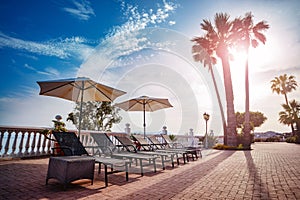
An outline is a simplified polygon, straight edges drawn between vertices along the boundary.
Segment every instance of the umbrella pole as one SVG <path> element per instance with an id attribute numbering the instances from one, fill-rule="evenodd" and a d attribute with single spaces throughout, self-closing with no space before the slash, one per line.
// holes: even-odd
<path id="1" fill-rule="evenodd" d="M 143 109 L 144 121 L 144 125 L 143 123 L 144 129 L 144 140 L 146 137 L 146 128 L 145 115 L 145 104 L 143 104 Z"/>
<path id="2" fill-rule="evenodd" d="M 80 141 L 81 124 L 82 118 L 82 105 L 83 99 L 84 87 L 84 83 L 82 80 L 82 89 L 81 87 L 82 91 L 81 94 L 80 109 L 79 120 L 79 124 L 78 137 Z"/>

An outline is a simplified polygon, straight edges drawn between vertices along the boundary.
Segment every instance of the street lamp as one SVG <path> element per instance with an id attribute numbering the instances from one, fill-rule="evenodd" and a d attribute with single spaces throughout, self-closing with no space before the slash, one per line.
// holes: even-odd
<path id="1" fill-rule="evenodd" d="M 205 112 L 203 115 L 203 117 L 206 123 L 206 127 L 205 138 L 205 148 L 208 148 L 208 143 L 207 138 L 208 140 L 207 135 L 208 137 L 207 132 L 207 123 L 210 117 L 210 115 L 209 114 Z"/>

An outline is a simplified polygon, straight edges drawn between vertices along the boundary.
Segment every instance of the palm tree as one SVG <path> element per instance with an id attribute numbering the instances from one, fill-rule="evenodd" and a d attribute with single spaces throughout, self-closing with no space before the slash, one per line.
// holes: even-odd
<path id="1" fill-rule="evenodd" d="M 220 111 L 221 112 L 221 116 L 223 127 L 223 131 L 225 136 L 227 135 L 226 126 L 226 121 L 223 107 L 220 96 L 218 87 L 216 81 L 213 68 L 213 64 L 216 64 L 216 60 L 212 60 L 205 49 L 203 49 L 201 45 L 197 44 L 194 44 L 192 48 L 193 57 L 195 61 L 200 62 L 204 64 L 204 67 L 208 66 L 208 69 L 211 74 L 212 79 L 213 81 L 214 87 L 216 94 Z"/>
<path id="2" fill-rule="evenodd" d="M 300 103 L 295 100 L 293 100 L 288 103 L 290 104 L 282 104 L 282 106 L 284 109 L 284 111 L 279 112 L 279 122 L 283 124 L 290 125 L 288 126 L 294 127 L 295 124 L 298 134 L 300 130 Z"/>
<path id="3" fill-rule="evenodd" d="M 272 84 L 271 86 L 272 92 L 277 92 L 275 93 L 284 95 L 286 103 L 287 105 L 288 103 L 287 93 L 288 93 L 292 91 L 292 90 L 296 90 L 297 84 L 296 79 L 295 81 L 295 76 L 291 75 L 288 78 L 287 74 L 283 74 L 285 75 L 280 75 L 279 77 L 275 77 L 271 82 Z"/>
<path id="4" fill-rule="evenodd" d="M 253 16 L 250 11 L 249 13 L 246 13 L 244 18 L 240 20 L 241 24 L 241 29 L 240 34 L 239 32 L 241 38 L 242 48 L 244 48 L 247 56 L 245 66 L 245 119 L 244 136 L 245 142 L 244 140 L 244 145 L 249 148 L 250 148 L 251 144 L 250 129 L 251 129 L 250 124 L 250 113 L 249 109 L 250 105 L 249 100 L 249 69 L 248 62 L 249 48 L 251 47 L 256 48 L 260 42 L 264 44 L 265 44 L 266 40 L 266 39 L 265 35 L 261 32 L 269 28 L 269 26 L 265 21 L 261 21 L 258 23 L 254 25 L 253 20 Z"/>
<path id="5" fill-rule="evenodd" d="M 204 48 L 211 58 L 214 64 L 216 63 L 216 59 L 215 55 L 221 59 L 223 69 L 223 73 L 225 89 L 227 106 L 227 127 L 226 134 L 224 138 L 224 142 L 226 145 L 235 146 L 237 145 L 236 139 L 236 121 L 234 107 L 234 99 L 230 68 L 229 61 L 229 49 L 234 43 L 237 37 L 236 32 L 237 27 L 235 21 L 229 21 L 229 15 L 225 13 L 217 13 L 214 18 L 215 28 L 209 20 L 204 20 L 200 25 L 202 30 L 207 31 L 205 35 L 201 37 L 196 37 L 191 40 L 197 44 L 195 45 L 200 45 Z"/>
<path id="6" fill-rule="evenodd" d="M 272 92 L 277 92 L 275 93 L 284 95 L 285 99 L 286 105 L 290 105 L 289 104 L 287 96 L 287 93 L 291 92 L 292 90 L 296 90 L 297 86 L 297 83 L 294 76 L 293 75 L 287 76 L 287 74 L 283 74 L 285 75 L 280 75 L 279 77 L 275 77 L 271 82 L 272 85 L 271 86 Z M 295 133 L 294 128 L 291 124 L 292 134 L 294 135 Z"/>

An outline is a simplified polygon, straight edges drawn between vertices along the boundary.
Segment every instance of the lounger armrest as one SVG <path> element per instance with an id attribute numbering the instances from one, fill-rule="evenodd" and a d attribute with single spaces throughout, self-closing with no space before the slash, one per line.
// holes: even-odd
<path id="1" fill-rule="evenodd" d="M 104 150 L 108 150 L 109 154 L 112 155 L 113 151 L 112 147 L 106 146 L 85 146 L 85 148 L 92 148 L 93 150 L 93 155 L 97 155 L 97 153 L 100 157 L 102 151 L 102 153 L 105 154 L 103 151 Z M 97 150 L 94 154 L 94 149 L 98 149 Z"/>
<path id="2" fill-rule="evenodd" d="M 60 150 L 64 150 L 62 151 L 66 150 L 71 153 L 70 154 L 70 155 L 74 155 L 74 153 L 70 147 L 66 146 L 61 146 L 57 147 L 52 147 L 53 152 L 55 149 Z"/>
<path id="3" fill-rule="evenodd" d="M 144 149 L 150 151 L 154 151 L 154 149 L 155 149 L 153 144 L 141 144 L 142 147 L 144 147 Z M 149 149 L 146 149 L 147 148 Z"/>
<path id="4" fill-rule="evenodd" d="M 101 154 L 99 148 L 99 146 L 84 146 L 85 149 L 92 149 L 92 155 L 98 155 L 96 154 L 100 155 Z M 95 150 L 96 148 L 96 152 Z"/>
<path id="5" fill-rule="evenodd" d="M 127 145 L 119 144 L 121 145 L 116 145 L 116 147 L 122 147 L 122 148 L 127 150 L 127 151 L 131 152 L 130 149 L 131 148 L 133 148 L 133 151 L 136 152 L 137 152 L 137 150 L 135 146 L 133 145 Z"/>

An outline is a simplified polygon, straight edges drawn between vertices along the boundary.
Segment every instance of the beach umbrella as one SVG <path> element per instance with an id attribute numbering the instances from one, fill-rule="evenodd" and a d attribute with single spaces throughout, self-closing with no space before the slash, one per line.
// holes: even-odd
<path id="1" fill-rule="evenodd" d="M 134 98 L 114 105 L 126 111 L 143 111 L 144 121 L 144 125 L 143 123 L 144 129 L 144 137 L 145 139 L 146 131 L 145 114 L 146 110 L 147 112 L 151 112 L 162 109 L 167 108 L 173 107 L 168 100 L 169 99 L 157 98 L 145 96 L 141 96 L 141 97 Z"/>
<path id="2" fill-rule="evenodd" d="M 96 82 L 88 78 L 84 77 L 77 77 L 79 78 L 62 79 L 58 80 L 40 81 L 36 81 L 40 87 L 40 95 L 50 96 L 57 97 L 68 100 L 76 102 L 80 102 L 79 126 L 78 131 L 78 137 L 80 137 L 81 123 L 82 115 L 82 102 L 94 101 L 103 102 L 101 101 L 111 102 L 118 97 L 126 93 L 122 91 Z"/>

